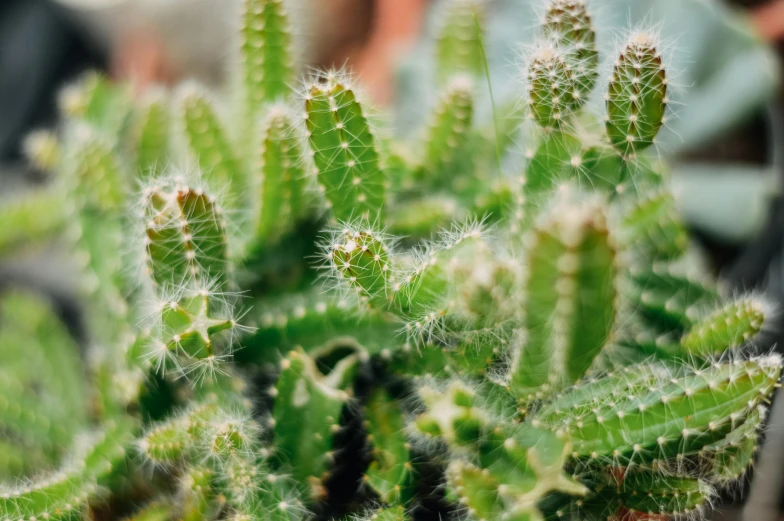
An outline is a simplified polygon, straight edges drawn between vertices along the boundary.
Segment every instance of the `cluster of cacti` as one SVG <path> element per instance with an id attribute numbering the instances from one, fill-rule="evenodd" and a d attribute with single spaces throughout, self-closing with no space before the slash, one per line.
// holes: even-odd
<path id="1" fill-rule="evenodd" d="M 58 134 L 37 133 L 27 142 L 32 163 L 52 174 L 51 186 L 0 209 L 8 232 L 0 235 L 0 251 L 58 237 L 78 265 L 89 343 L 81 359 L 46 308 L 20 295 L 6 297 L 0 330 L 1 476 L 10 479 L 59 465 L 59 472 L 0 491 L 0 520 L 63 520 L 95 507 L 142 520 L 304 519 L 313 513 L 394 521 L 440 514 L 485 521 L 653 519 L 699 511 L 752 464 L 765 407 L 780 379 L 780 357 L 754 355 L 755 339 L 771 319 L 771 308 L 755 294 L 725 299 L 715 282 L 688 274 L 696 261 L 659 164 L 644 154 L 669 114 L 667 74 L 655 34 L 632 33 L 602 75 L 593 22 L 582 0 L 550 0 L 544 11 L 539 42 L 526 56 L 518 106 L 524 117 L 495 115 L 495 124 L 481 129 L 474 121 L 474 103 L 485 69 L 480 0 L 451 0 L 443 24 L 434 79 L 444 90 L 420 139 L 394 143 L 378 130 L 384 121 L 368 109 L 350 76 L 340 72 L 316 73 L 295 93 L 290 29 L 282 0 L 245 0 L 237 87 L 229 108 L 193 84 L 134 100 L 130 90 L 93 75 L 62 93 L 65 121 Z M 523 126 L 527 160 L 523 172 L 506 172 L 503 159 Z M 603 114 L 596 117 L 587 101 L 602 77 L 607 80 Z M 131 498 L 135 509 L 122 508 L 118 498 Z M 76 447 L 68 460 L 61 452 L 68 444 Z M 82 429 L 96 431 L 77 444 Z"/>

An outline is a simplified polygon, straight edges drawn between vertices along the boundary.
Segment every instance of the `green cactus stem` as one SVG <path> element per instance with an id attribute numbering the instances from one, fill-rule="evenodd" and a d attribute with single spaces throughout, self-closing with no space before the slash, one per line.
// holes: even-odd
<path id="1" fill-rule="evenodd" d="M 371 489 L 375 491 L 384 503 L 393 504 L 405 504 L 412 495 L 413 473 L 410 445 L 405 433 L 405 419 L 400 407 L 384 389 L 378 388 L 372 391 L 365 406 L 365 415 L 372 460 L 365 474 L 364 481 Z"/>
<path id="2" fill-rule="evenodd" d="M 704 369 L 686 370 L 675 376 L 664 366 L 643 366 L 580 385 L 548 405 L 537 414 L 537 418 L 545 424 L 565 430 L 574 444 L 574 458 L 626 466 L 698 453 L 707 446 L 720 440 L 734 429 L 743 424 L 759 405 L 767 400 L 777 385 L 781 370 L 780 357 L 770 356 L 725 364 L 716 363 Z"/>
<path id="3" fill-rule="evenodd" d="M 562 51 L 548 43 L 544 43 L 531 55 L 526 74 L 528 102 L 531 118 L 545 130 L 560 129 L 567 123 L 575 105 L 574 94 L 576 90 L 576 78 Z"/>
<path id="4" fill-rule="evenodd" d="M 143 180 L 152 177 L 166 169 L 170 160 L 169 155 L 171 116 L 167 99 L 165 93 L 157 92 L 149 96 L 135 123 L 136 129 L 136 174 Z"/>
<path id="5" fill-rule="evenodd" d="M 273 415 L 275 430 L 275 455 L 280 466 L 286 468 L 299 483 L 308 486 L 311 497 L 315 499 L 324 496 L 323 482 L 328 477 L 335 448 L 333 443 L 336 432 L 341 428 L 339 423 L 343 407 L 350 398 L 346 386 L 356 368 L 357 358 L 353 355 L 341 360 L 328 375 L 321 374 L 310 356 L 299 350 L 294 350 L 281 363 L 281 371 L 274 393 Z"/>
<path id="6" fill-rule="evenodd" d="M 461 73 L 478 76 L 484 72 L 484 57 L 482 49 L 482 42 L 483 34 L 482 23 L 484 12 L 481 0 L 451 0 L 446 3 L 442 23 L 436 44 L 436 75 L 438 83 L 446 83 L 452 75 Z"/>
<path id="7" fill-rule="evenodd" d="M 206 94 L 194 86 L 189 86 L 181 94 L 182 120 L 185 134 L 190 150 L 204 174 L 217 187 L 230 188 L 227 198 L 227 203 L 231 208 L 241 204 L 248 182 L 226 130 L 218 115 L 215 107 Z"/>
<path id="8" fill-rule="evenodd" d="M 261 182 L 256 203 L 258 207 L 256 222 L 255 240 L 261 244 L 275 239 L 287 230 L 286 225 L 296 221 L 304 215 L 307 209 L 306 202 L 306 176 L 302 152 L 293 122 L 284 107 L 277 106 L 270 109 L 264 130 L 261 160 L 262 165 Z"/>
<path id="9" fill-rule="evenodd" d="M 155 285 L 162 287 L 168 284 L 177 287 L 194 280 L 212 284 L 218 289 L 226 286 L 229 276 L 226 229 L 222 212 L 215 199 L 199 187 L 190 186 L 181 178 L 171 178 L 155 182 L 145 190 L 143 197 L 146 241 L 146 261 L 151 279 Z"/>
<path id="10" fill-rule="evenodd" d="M 243 40 L 241 50 L 245 92 L 252 113 L 258 112 L 264 102 L 274 101 L 289 95 L 293 76 L 293 65 L 291 55 L 291 34 L 286 9 L 282 0 L 245 0 L 242 29 Z"/>
<path id="11" fill-rule="evenodd" d="M 452 177 L 459 173 L 459 169 L 466 163 L 465 156 L 469 142 L 473 118 L 473 92 L 471 79 L 459 76 L 451 80 L 434 112 L 433 119 L 429 127 L 425 143 L 425 151 L 420 176 L 425 177 L 428 183 L 436 185 L 443 184 L 450 182 Z"/>
<path id="12" fill-rule="evenodd" d="M 631 37 L 617 60 L 611 77 L 607 99 L 607 109 L 606 128 L 611 143 L 625 156 L 631 156 L 650 146 L 665 121 L 665 113 L 668 101 L 667 94 L 667 80 L 664 66 L 653 35 L 646 32 L 636 32 Z"/>
<path id="13" fill-rule="evenodd" d="M 311 149 L 314 153 L 318 181 L 323 188 L 335 218 L 344 221 L 363 219 L 374 222 L 381 219 L 385 203 L 386 181 L 379 164 L 379 156 L 374 138 L 364 110 L 350 84 L 331 70 L 323 82 L 315 82 L 308 86 L 305 98 L 306 121 Z"/>
<path id="14" fill-rule="evenodd" d="M 615 246 L 608 232 L 606 222 L 600 206 L 587 204 L 577 207 L 568 199 L 555 206 L 546 220 L 535 229 L 528 249 L 524 341 L 517 349 L 509 375 L 511 393 L 526 402 L 573 383 L 583 376 L 610 337 L 617 311 L 616 290 Z"/>
<path id="15" fill-rule="evenodd" d="M 599 58 L 592 18 L 586 9 L 584 0 L 551 0 L 543 19 L 542 30 L 546 38 L 556 41 L 558 46 L 566 50 L 566 61 L 575 74 L 575 90 L 572 97 L 575 108 L 582 106 L 588 99 L 595 86 L 599 73 Z"/>
<path id="16" fill-rule="evenodd" d="M 770 315 L 769 308 L 764 302 L 749 296 L 729 303 L 698 322 L 681 338 L 681 345 L 687 353 L 702 356 L 707 356 L 721 353 L 728 349 L 743 347 L 761 332 Z"/>
<path id="17" fill-rule="evenodd" d="M 685 252 L 688 245 L 688 236 L 675 207 L 675 201 L 670 193 L 666 192 L 643 198 L 635 202 L 634 206 L 624 215 L 621 227 L 621 240 L 632 249 L 647 257 L 651 257 L 658 260 L 671 260 L 682 256 Z"/>

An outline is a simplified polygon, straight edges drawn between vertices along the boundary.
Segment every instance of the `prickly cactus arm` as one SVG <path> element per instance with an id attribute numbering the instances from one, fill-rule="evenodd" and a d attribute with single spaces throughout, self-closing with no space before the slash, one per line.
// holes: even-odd
<path id="1" fill-rule="evenodd" d="M 591 16 L 587 11 L 583 0 L 551 0 L 543 19 L 542 29 L 545 36 L 557 42 L 560 47 L 566 50 L 566 61 L 575 74 L 575 91 L 572 97 L 575 108 L 582 106 L 588 99 L 595 86 L 599 73 L 599 56 L 596 43 L 596 37 Z"/>
<path id="2" fill-rule="evenodd" d="M 275 428 L 275 455 L 280 466 L 288 469 L 297 482 L 310 486 L 310 496 L 315 499 L 323 495 L 323 481 L 328 475 L 334 450 L 333 443 L 335 434 L 338 430 L 342 408 L 350 396 L 345 390 L 331 385 L 337 380 L 343 380 L 344 375 L 354 370 L 357 358 L 351 357 L 343 359 L 327 377 L 321 375 L 312 359 L 301 351 L 292 351 L 280 364 L 282 369 L 274 393 L 273 415 Z"/>
<path id="3" fill-rule="evenodd" d="M 215 285 L 215 289 L 222 289 L 228 283 L 227 238 L 222 212 L 215 199 L 199 188 L 189 187 L 180 180 L 157 182 L 144 191 L 144 212 L 146 231 L 146 261 L 151 279 L 158 286 L 172 285 L 176 287 L 190 281 L 201 281 Z"/>
<path id="4" fill-rule="evenodd" d="M 576 81 L 574 72 L 566 61 L 566 55 L 559 49 L 546 42 L 531 55 L 526 74 L 528 101 L 531 118 L 546 130 L 559 129 L 563 127 L 573 111 L 575 104 L 574 94 L 576 90 Z"/>
<path id="5" fill-rule="evenodd" d="M 679 257 L 686 252 L 689 240 L 687 232 L 678 215 L 673 197 L 670 193 L 662 193 L 647 197 L 639 201 L 624 215 L 621 226 L 622 241 L 631 249 L 638 251 L 643 255 L 656 259 L 667 260 Z"/>
<path id="6" fill-rule="evenodd" d="M 25 451 L 39 440 L 18 439 L 44 435 L 48 441 L 41 446 L 48 452 L 59 452 L 88 421 L 84 361 L 79 353 L 79 348 L 48 302 L 31 294 L 6 290 L 0 300 L 0 316 L 2 320 L 0 331 L 0 358 L 3 362 L 0 371 L 0 396 L 7 397 L 0 404 L 0 427 L 12 443 L 23 442 Z M 19 428 L 17 422 L 22 422 L 26 426 Z"/>
<path id="7" fill-rule="evenodd" d="M 335 72 L 330 72 L 325 83 L 315 83 L 309 86 L 305 101 L 310 147 L 314 154 L 318 182 L 322 185 L 335 218 L 344 221 L 363 219 L 371 223 L 380 221 L 385 203 L 386 180 L 379 166 L 379 157 L 373 135 L 361 105 L 350 85 L 336 76 Z"/>
<path id="8" fill-rule="evenodd" d="M 400 407 L 384 389 L 378 387 L 370 394 L 365 409 L 365 419 L 368 432 L 368 441 L 371 446 L 372 459 L 364 479 L 365 483 L 373 489 L 384 503 L 393 504 L 406 504 L 412 492 L 413 470 L 409 443 L 404 431 L 405 423 Z"/>
<path id="9" fill-rule="evenodd" d="M 417 259 L 412 268 L 397 276 L 392 286 L 393 301 L 398 311 L 405 317 L 413 318 L 408 327 L 413 334 L 427 333 L 433 320 L 446 313 L 446 299 L 449 295 L 453 264 L 464 258 L 471 258 L 477 251 L 486 247 L 481 225 L 468 224 L 461 226 L 454 226 L 451 230 L 442 232 L 441 239 L 427 244 L 417 253 Z"/>
<path id="10" fill-rule="evenodd" d="M 275 238 L 305 213 L 305 174 L 300 146 L 292 120 L 283 107 L 273 107 L 269 113 L 263 139 L 261 180 L 259 197 L 254 198 L 254 205 L 259 205 L 255 236 L 255 240 L 260 244 L 267 242 Z"/>
<path id="11" fill-rule="evenodd" d="M 760 428 L 765 417 L 766 410 L 761 406 L 752 412 L 744 424 L 731 432 L 727 437 L 715 444 L 706 447 L 701 454 L 705 464 L 709 470 L 708 475 L 713 481 L 722 484 L 731 484 L 744 475 L 752 465 L 758 448 Z"/>
<path id="12" fill-rule="evenodd" d="M 244 85 L 251 115 L 257 113 L 263 103 L 286 97 L 290 92 L 290 85 L 293 79 L 293 67 L 291 55 L 291 36 L 286 9 L 282 0 L 245 0 L 242 33 L 243 39 L 241 53 L 243 64 Z"/>
<path id="13" fill-rule="evenodd" d="M 466 73 L 478 76 L 484 72 L 484 62 L 482 48 L 482 34 L 481 23 L 483 16 L 482 2 L 478 0 L 450 0 L 445 7 L 446 11 L 443 18 L 443 23 L 436 45 L 436 70 L 437 80 L 441 83 L 446 82 L 454 73 Z"/>
<path id="14" fill-rule="evenodd" d="M 700 317 L 708 314 L 719 305 L 720 299 L 716 288 L 703 281 L 677 272 L 666 264 L 658 263 L 651 268 L 645 267 L 636 267 L 631 270 L 632 283 L 629 292 L 628 298 L 633 301 L 647 324 L 660 334 L 667 334 L 687 329 Z"/>
<path id="15" fill-rule="evenodd" d="M 643 32 L 636 32 L 630 39 L 617 60 L 611 77 L 606 102 L 607 108 L 606 127 L 607 133 L 613 146 L 625 156 L 631 156 L 650 146 L 665 121 L 665 113 L 668 101 L 667 96 L 667 79 L 660 52 L 656 49 L 656 45 L 653 35 Z"/>
<path id="16" fill-rule="evenodd" d="M 624 507 L 632 512 L 655 515 L 685 515 L 695 512 L 703 506 L 710 500 L 712 493 L 711 487 L 702 480 L 662 475 L 655 472 L 642 470 L 626 472 L 623 476 L 622 483 L 618 487 L 618 493 Z"/>
<path id="17" fill-rule="evenodd" d="M 242 340 L 243 349 L 237 351 L 234 359 L 240 363 L 252 361 L 256 363 L 276 361 L 280 356 L 296 346 L 307 346 L 308 350 L 326 346 L 334 342 L 335 338 L 351 338 L 360 344 L 371 354 L 377 354 L 385 350 L 391 351 L 397 349 L 401 342 L 397 335 L 399 326 L 394 316 L 381 311 L 358 309 L 349 301 L 325 296 L 320 291 L 281 299 L 271 299 L 255 303 L 252 312 L 254 317 L 249 322 L 256 327 L 253 334 Z"/>
<path id="18" fill-rule="evenodd" d="M 55 458 L 58 443 L 62 440 L 69 440 L 80 426 L 79 420 L 84 421 L 84 412 L 77 407 L 84 404 L 56 403 L 57 394 L 50 398 L 49 392 L 37 394 L 28 389 L 30 382 L 20 380 L 14 373 L 3 371 L 0 374 L 0 392 L 6 399 L 0 406 L 0 428 L 9 434 L 9 438 L 24 435 L 23 452 L 29 448 L 41 448 L 41 457 Z M 55 410 L 50 409 L 64 404 L 67 408 L 65 412 L 73 412 L 76 421 Z M 42 398 L 55 403 L 41 405 Z M 31 453 L 37 452 L 33 449 Z"/>
<path id="19" fill-rule="evenodd" d="M 141 455 L 157 465 L 167 466 L 183 462 L 197 444 L 197 436 L 206 430 L 210 420 L 216 416 L 218 409 L 214 403 L 202 403 L 194 406 L 168 421 L 154 425 L 137 439 L 137 449 Z"/>
<path id="20" fill-rule="evenodd" d="M 470 513 L 473 519 L 479 519 L 491 521 L 500 521 L 506 513 L 506 506 L 498 492 L 499 484 L 491 474 L 466 462 L 458 460 L 451 463 L 448 468 L 446 474 L 448 486 L 448 493 L 453 499 Z"/>
<path id="21" fill-rule="evenodd" d="M 185 134 L 191 151 L 203 172 L 208 175 L 215 186 L 228 189 L 228 204 L 232 207 L 236 206 L 241 207 L 244 202 L 243 196 L 246 192 L 248 182 L 225 129 L 220 120 L 213 104 L 206 95 L 194 88 L 184 93 L 182 100 L 182 109 Z"/>
<path id="22" fill-rule="evenodd" d="M 287 169 L 284 164 L 290 165 L 290 160 L 288 156 L 289 144 L 284 142 L 285 134 L 290 131 L 287 127 L 288 123 L 284 113 L 276 110 L 268 118 L 263 138 L 261 183 L 259 196 L 254 198 L 254 203 L 260 206 L 256 226 L 256 240 L 261 243 L 270 241 L 279 233 L 286 220 L 284 215 L 286 203 L 283 199 L 282 192 L 284 188 L 283 176 L 287 174 Z"/>
<path id="23" fill-rule="evenodd" d="M 370 229 L 365 229 L 355 226 L 346 225 L 342 230 L 333 236 L 325 247 L 329 249 L 326 254 L 330 263 L 340 279 L 363 298 L 383 309 L 387 303 L 387 298 L 391 291 L 389 285 L 393 273 L 387 241 L 382 234 Z"/>
<path id="24" fill-rule="evenodd" d="M 747 297 L 729 303 L 698 322 L 687 332 L 681 340 L 681 345 L 686 353 L 702 356 L 717 355 L 728 349 L 742 347 L 751 341 L 762 329 L 770 314 L 765 303 L 753 297 Z"/>
<path id="25" fill-rule="evenodd" d="M 564 201 L 562 206 L 555 207 L 550 218 L 535 229 L 528 251 L 528 275 L 524 321 L 525 339 L 516 352 L 509 377 L 511 393 L 525 401 L 545 397 L 548 393 L 573 383 L 583 376 L 608 339 L 616 316 L 616 288 L 615 247 L 608 233 L 604 216 L 599 206 L 591 205 L 575 208 L 572 202 Z"/>
<path id="26" fill-rule="evenodd" d="M 207 429 L 200 433 L 200 438 L 205 452 L 211 460 L 220 462 L 225 466 L 227 462 L 240 458 L 251 458 L 259 449 L 257 438 L 260 433 L 260 426 L 247 414 L 221 410 L 211 422 Z"/>
<path id="27" fill-rule="evenodd" d="M 683 373 L 675 378 L 665 366 L 642 366 L 581 384 L 546 406 L 536 416 L 541 422 L 565 430 L 574 444 L 574 456 L 579 459 L 622 465 L 663 460 L 681 455 L 695 454 L 726 436 L 729 432 L 743 424 L 759 405 L 770 397 L 780 377 L 781 360 L 777 355 L 725 364 L 716 363 L 705 369 L 691 370 L 683 369 Z M 609 397 L 621 397 L 613 401 Z"/>
<path id="28" fill-rule="evenodd" d="M 98 485 L 125 456 L 125 446 L 130 440 L 130 431 L 126 424 L 108 427 L 105 432 L 94 434 L 79 454 L 73 467 L 63 469 L 49 478 L 22 487 L 5 489 L 0 492 L 0 516 L 11 521 L 27 521 L 31 519 L 41 519 L 60 520 L 71 519 L 75 512 L 82 512 L 98 492 Z"/>
<path id="29" fill-rule="evenodd" d="M 126 198 L 127 191 L 126 177 L 121 170 L 120 161 L 109 144 L 100 137 L 91 133 L 89 129 L 79 129 L 85 131 L 78 134 L 71 157 L 66 160 L 72 167 L 70 187 L 73 191 L 73 196 L 80 208 L 90 208 L 115 214 L 122 208 Z"/>
<path id="30" fill-rule="evenodd" d="M 219 506 L 212 489 L 212 482 L 215 477 L 213 472 L 205 466 L 195 465 L 187 468 L 181 478 L 179 494 L 181 501 L 181 521 L 201 521 L 205 519 L 212 519 L 217 513 Z"/>
<path id="31" fill-rule="evenodd" d="M 169 139 L 171 123 L 167 99 L 161 94 L 147 101 L 147 102 L 138 115 L 138 119 L 136 123 L 136 173 L 142 180 L 153 176 L 162 171 L 168 166 L 169 158 Z"/>
<path id="32" fill-rule="evenodd" d="M 65 198 L 63 193 L 57 190 L 49 189 L 41 189 L 29 193 L 24 197 L 12 200 L 5 200 L 0 206 L 0 222 L 4 223 L 0 231 L 0 255 L 5 256 L 27 245 L 40 243 L 53 237 L 65 227 Z"/>
<path id="33" fill-rule="evenodd" d="M 464 153 L 469 139 L 473 117 L 473 97 L 471 79 L 463 77 L 457 77 L 451 81 L 435 111 L 433 120 L 428 130 L 424 159 L 422 167 L 422 176 L 426 178 L 429 183 L 436 184 L 443 182 L 447 183 L 451 181 L 449 177 L 457 165 L 460 154 Z"/>
<path id="34" fill-rule="evenodd" d="M 239 504 L 233 504 L 227 519 L 234 521 L 301 521 L 307 512 L 293 486 L 288 483 L 288 479 L 284 476 L 272 474 L 258 476 L 253 484 L 256 488 L 256 492 Z"/>
<path id="35" fill-rule="evenodd" d="M 184 416 L 156 426 L 149 430 L 137 443 L 139 450 L 144 457 L 159 465 L 170 465 L 180 462 L 193 443 L 189 430 L 188 417 Z"/>

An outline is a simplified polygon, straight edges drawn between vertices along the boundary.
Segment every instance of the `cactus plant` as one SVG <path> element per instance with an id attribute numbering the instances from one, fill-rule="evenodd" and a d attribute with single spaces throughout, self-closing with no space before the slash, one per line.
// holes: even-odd
<path id="1" fill-rule="evenodd" d="M 489 139 L 474 111 L 477 77 L 484 69 L 482 1 L 448 1 L 437 46 L 440 98 L 429 126 L 406 142 L 391 140 L 349 73 L 316 72 L 295 92 L 289 16 L 281 0 L 245 0 L 237 95 L 224 99 L 194 84 L 133 99 L 128 88 L 93 75 L 63 92 L 64 123 L 57 134 L 38 132 L 27 143 L 31 161 L 52 174 L 51 186 L 0 208 L 10 231 L 0 237 L 1 252 L 59 237 L 73 254 L 90 337 L 81 356 L 46 306 L 26 296 L 6 295 L 0 319 L 0 477 L 1 520 L 64 519 L 100 507 L 139 520 L 301 520 L 311 516 L 399 521 L 415 518 L 437 497 L 441 515 L 486 521 L 562 519 L 656 519 L 702 511 L 752 464 L 767 404 L 779 382 L 781 359 L 759 351 L 773 308 L 758 293 L 729 297 L 716 281 L 692 273 L 700 262 L 675 211 L 664 167 L 646 154 L 669 113 L 666 67 L 653 32 L 633 32 L 617 52 L 600 114 L 587 101 L 602 78 L 590 6 L 580 0 L 549 0 L 544 7 L 540 43 L 525 57 L 518 103 L 527 113 Z M 499 159 L 518 126 L 526 127 L 526 164 L 516 172 Z M 12 482 L 54 466 L 60 469 L 42 478 Z M 130 497 L 134 510 L 117 506 Z M 318 239 L 306 232 L 321 226 Z"/>

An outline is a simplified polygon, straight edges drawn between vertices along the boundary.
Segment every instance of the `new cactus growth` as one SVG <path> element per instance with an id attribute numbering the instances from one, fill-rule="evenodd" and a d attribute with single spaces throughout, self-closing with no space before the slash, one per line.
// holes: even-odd
<path id="1" fill-rule="evenodd" d="M 58 237 L 72 255 L 88 335 L 81 353 L 46 305 L 17 293 L 5 295 L 0 311 L 0 472 L 0 519 L 10 521 L 121 517 L 142 521 L 299 521 L 316 518 L 405 521 L 433 508 L 441 518 L 502 521 L 663 519 L 707 510 L 715 492 L 733 484 L 753 463 L 766 409 L 782 373 L 780 356 L 760 354 L 774 308 L 759 293 L 732 295 L 699 270 L 701 260 L 679 219 L 663 165 L 646 154 L 668 116 L 667 67 L 653 32 L 635 31 L 614 57 L 608 78 L 599 72 L 601 31 L 583 0 L 548 0 L 543 7 L 538 45 L 527 53 L 515 99 L 503 101 L 524 111 L 490 125 L 482 117 L 478 76 L 485 73 L 483 34 L 484 4 L 476 0 L 447 1 L 435 52 L 433 99 L 440 97 L 428 127 L 407 132 L 411 139 L 392 139 L 347 72 L 318 71 L 294 93 L 291 16 L 281 0 L 246 0 L 244 5 L 235 89 L 225 98 L 195 84 L 134 99 L 131 89 L 93 75 L 63 91 L 64 121 L 58 134 L 36 133 L 26 144 L 32 163 L 53 174 L 51 186 L 0 205 L 2 254 Z M 524 135 L 525 165 L 505 159 L 517 134 Z M 586 102 L 597 89 L 607 93 L 600 115 Z"/>

